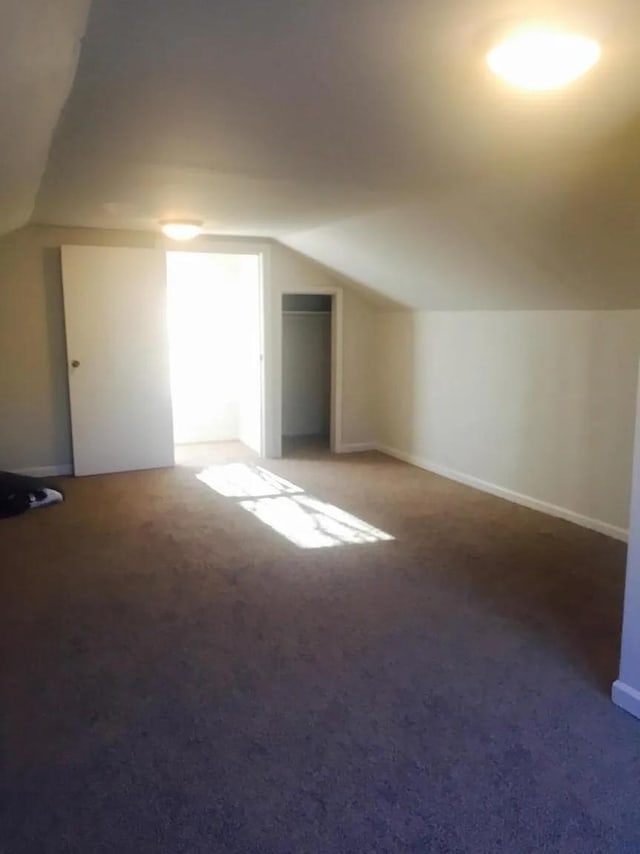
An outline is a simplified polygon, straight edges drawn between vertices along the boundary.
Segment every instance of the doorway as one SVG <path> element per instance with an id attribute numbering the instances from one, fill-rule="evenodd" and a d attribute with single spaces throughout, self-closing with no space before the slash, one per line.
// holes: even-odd
<path id="1" fill-rule="evenodd" d="M 329 294 L 285 293 L 282 297 L 282 451 L 284 456 L 295 456 L 316 451 L 326 451 L 331 448 L 333 296 Z"/>
<path id="2" fill-rule="evenodd" d="M 176 464 L 206 465 L 219 459 L 220 455 L 246 457 L 247 453 L 263 454 L 262 409 L 262 291 L 260 255 L 254 254 L 168 252 L 166 256 L 169 347 L 175 457 Z"/>

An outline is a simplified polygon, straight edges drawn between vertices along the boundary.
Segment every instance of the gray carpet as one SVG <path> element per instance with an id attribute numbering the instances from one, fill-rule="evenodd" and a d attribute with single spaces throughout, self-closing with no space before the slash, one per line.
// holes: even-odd
<path id="1" fill-rule="evenodd" d="M 312 550 L 296 547 L 239 506 L 198 481 L 188 468 L 66 481 L 66 504 L 0 523 L 2 554 L 3 743 L 2 854 L 117 854 L 365 852 L 637 853 L 640 849 L 640 723 L 610 704 L 607 693 L 616 673 L 625 550 L 622 544 L 373 454 L 305 459 L 303 454 L 268 468 L 396 537 L 393 541 Z"/>

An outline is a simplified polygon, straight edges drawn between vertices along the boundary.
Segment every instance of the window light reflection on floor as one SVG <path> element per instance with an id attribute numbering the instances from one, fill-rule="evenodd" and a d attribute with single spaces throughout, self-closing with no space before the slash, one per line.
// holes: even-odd
<path id="1" fill-rule="evenodd" d="M 239 463 L 210 466 L 197 475 L 198 479 L 223 496 L 240 499 L 239 505 L 300 548 L 324 548 L 350 544 L 362 544 L 393 540 L 393 537 L 335 506 L 305 494 L 301 488 L 273 474 L 262 467 Z"/>
<path id="2" fill-rule="evenodd" d="M 223 496 L 236 498 L 269 496 L 288 493 L 303 493 L 302 489 L 259 466 L 252 466 L 242 463 L 231 463 L 222 465 L 211 466 L 197 475 L 198 479 Z"/>

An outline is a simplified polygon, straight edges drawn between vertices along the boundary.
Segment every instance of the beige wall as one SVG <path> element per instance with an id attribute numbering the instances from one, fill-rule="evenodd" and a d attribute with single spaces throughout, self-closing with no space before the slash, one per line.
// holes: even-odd
<path id="1" fill-rule="evenodd" d="M 499 312 L 424 312 L 379 314 L 378 319 L 379 360 L 378 431 L 380 443 L 427 467 L 501 494 L 619 534 L 627 528 L 635 415 L 635 395 L 640 347 L 640 310 L 621 311 Z"/>
<path id="2" fill-rule="evenodd" d="M 44 468 L 65 466 L 71 463 L 71 449 L 59 247 L 64 244 L 145 247 L 162 246 L 162 239 L 151 233 L 40 227 L 34 226 L 22 229 L 0 239 L 0 410 L 0 469 Z M 374 312 L 362 295 L 345 293 L 345 393 L 343 403 L 343 437 L 345 442 L 363 442 L 372 440 L 371 385 L 369 350 Z M 272 250 L 272 277 L 275 289 L 282 283 L 300 282 L 310 284 L 336 282 L 324 269 L 290 251 L 274 244 Z M 202 251 L 207 249 L 207 239 L 189 245 Z M 242 240 L 228 239 L 241 247 Z"/>
<path id="3" fill-rule="evenodd" d="M 351 288 L 324 268 L 280 244 L 274 244 L 271 257 L 272 277 L 274 288 L 275 311 L 280 312 L 281 292 L 309 288 L 343 287 L 343 387 L 342 410 L 342 444 L 347 447 L 373 443 L 375 437 L 375 428 L 373 414 L 375 381 L 375 367 L 370 356 L 375 350 L 375 307 L 359 290 Z"/>

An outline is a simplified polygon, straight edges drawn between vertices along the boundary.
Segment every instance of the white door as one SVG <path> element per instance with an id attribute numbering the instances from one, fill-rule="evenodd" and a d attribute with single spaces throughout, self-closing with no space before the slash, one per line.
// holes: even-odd
<path id="1" fill-rule="evenodd" d="M 169 466 L 174 464 L 173 436 L 166 301 L 166 268 L 164 252 L 155 250 L 81 246 L 63 246 L 62 265 L 74 463 L 75 475 L 84 475 Z"/>

